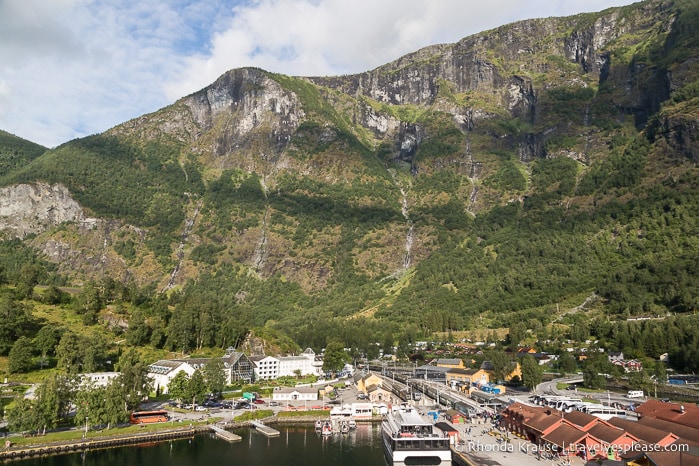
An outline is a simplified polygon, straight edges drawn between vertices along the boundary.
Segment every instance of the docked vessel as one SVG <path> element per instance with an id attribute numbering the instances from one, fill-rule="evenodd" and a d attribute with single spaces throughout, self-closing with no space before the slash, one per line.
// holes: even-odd
<path id="1" fill-rule="evenodd" d="M 423 419 L 415 409 L 404 404 L 398 409 L 388 413 L 382 422 L 382 436 L 385 454 L 389 465 L 399 466 L 412 464 L 423 465 L 452 465 L 452 460 L 449 437 L 437 429 L 429 422 Z"/>
<path id="2" fill-rule="evenodd" d="M 330 421 L 325 421 L 325 422 L 322 427 L 322 431 L 321 432 L 323 436 L 328 436 L 333 434 L 333 427 Z"/>

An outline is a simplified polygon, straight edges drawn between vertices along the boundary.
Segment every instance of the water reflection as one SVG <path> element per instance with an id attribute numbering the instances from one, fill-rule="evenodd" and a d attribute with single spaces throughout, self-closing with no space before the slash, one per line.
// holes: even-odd
<path id="1" fill-rule="evenodd" d="M 342 466 L 386 466 L 379 438 L 380 425 L 360 424 L 357 429 L 345 434 L 336 434 L 324 437 L 314 431 L 313 427 L 275 426 L 281 433 L 280 437 L 270 439 L 251 429 L 241 429 L 234 432 L 242 437 L 242 442 L 230 444 L 211 435 L 202 435 L 190 440 L 172 441 L 154 445 L 116 448 L 25 460 L 11 463 L 17 466 L 115 466 L 130 465 L 211 466 L 227 465 L 270 466 L 276 465 L 323 466 L 333 465 Z"/>

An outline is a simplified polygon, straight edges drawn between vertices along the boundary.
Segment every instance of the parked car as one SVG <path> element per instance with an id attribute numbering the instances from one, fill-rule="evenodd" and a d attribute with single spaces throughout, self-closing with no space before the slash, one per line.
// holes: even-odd
<path id="1" fill-rule="evenodd" d="M 274 407 L 281 406 L 281 404 L 279 402 L 275 401 L 270 401 L 269 405 L 270 407 Z"/>
<path id="2" fill-rule="evenodd" d="M 200 405 L 195 407 L 195 411 L 199 412 L 203 412 L 208 410 L 209 409 L 205 406 L 202 406 Z"/>
<path id="3" fill-rule="evenodd" d="M 265 401 L 263 400 L 264 399 L 258 398 L 254 400 L 254 403 L 257 404 L 265 404 Z"/>

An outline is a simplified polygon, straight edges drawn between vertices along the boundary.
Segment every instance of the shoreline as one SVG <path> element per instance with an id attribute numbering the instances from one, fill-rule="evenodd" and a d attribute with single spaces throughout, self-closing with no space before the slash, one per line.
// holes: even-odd
<path id="1" fill-rule="evenodd" d="M 192 425 L 173 428 L 169 426 L 165 426 L 161 429 L 145 432 L 136 432 L 124 434 L 104 435 L 79 439 L 55 441 L 39 441 L 35 443 L 6 447 L 0 451 L 0 461 L 19 460 L 38 457 L 117 447 L 191 438 L 200 434 L 215 433 L 214 427 L 230 430 L 240 428 L 254 428 L 249 421 L 231 422 L 217 421 L 204 424 Z M 330 415 L 320 416 L 293 416 L 280 418 L 276 416 L 259 420 L 261 422 L 272 425 L 278 424 L 285 425 L 300 425 L 304 426 L 313 425 L 317 419 L 330 419 Z M 381 423 L 381 418 L 355 420 L 358 423 Z"/>

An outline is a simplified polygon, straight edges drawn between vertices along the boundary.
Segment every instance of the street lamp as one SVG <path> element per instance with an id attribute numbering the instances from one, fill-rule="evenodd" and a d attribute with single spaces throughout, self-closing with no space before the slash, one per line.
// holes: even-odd
<path id="1" fill-rule="evenodd" d="M 85 433 L 85 437 L 87 437 L 88 431 L 88 419 L 90 419 L 86 416 Z"/>

